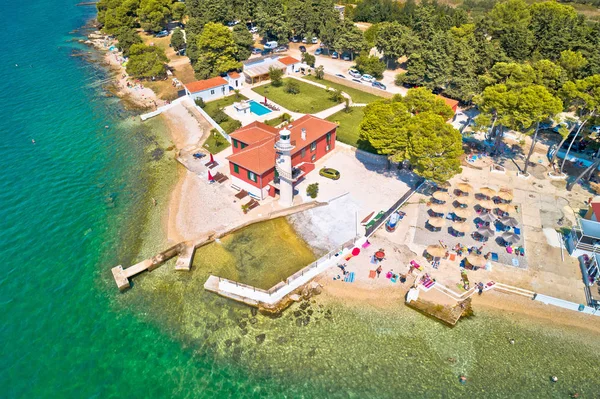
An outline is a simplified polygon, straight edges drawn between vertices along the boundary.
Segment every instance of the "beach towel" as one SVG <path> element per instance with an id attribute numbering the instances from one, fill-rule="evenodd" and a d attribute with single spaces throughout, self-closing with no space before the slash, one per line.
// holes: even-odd
<path id="1" fill-rule="evenodd" d="M 370 270 L 369 274 L 369 278 L 374 279 L 376 278 L 376 270 Z"/>
<path id="2" fill-rule="evenodd" d="M 498 262 L 499 258 L 497 253 L 493 253 L 492 251 L 491 256 L 492 261 L 497 262 Z"/>
<path id="3" fill-rule="evenodd" d="M 396 283 L 398 281 L 398 277 L 397 275 L 393 275 L 391 279 L 389 280 L 393 283 Z"/>
<path id="4" fill-rule="evenodd" d="M 371 244 L 370 242 L 366 241 L 363 245 L 362 243 L 362 248 L 364 249 L 368 248 Z"/>
<path id="5" fill-rule="evenodd" d="M 392 272 L 387 272 L 386 277 L 388 279 L 390 279 L 392 276 Z"/>
<path id="6" fill-rule="evenodd" d="M 348 261 L 354 256 L 350 254 L 351 255 L 346 256 L 345 259 L 347 261 Z"/>
<path id="7" fill-rule="evenodd" d="M 351 283 L 354 282 L 355 277 L 355 273 L 354 272 L 350 272 L 345 276 L 344 281 L 345 282 Z"/>
<path id="8" fill-rule="evenodd" d="M 518 235 L 522 234 L 521 233 L 521 232 L 520 228 L 514 227 L 516 228 L 513 228 L 514 233 Z"/>
<path id="9" fill-rule="evenodd" d="M 449 260 L 451 261 L 455 261 L 456 259 L 456 254 L 450 254 L 449 256 Z"/>
<path id="10" fill-rule="evenodd" d="M 373 264 L 377 264 L 377 261 L 374 255 L 372 256 L 371 257 L 370 263 Z"/>
<path id="11" fill-rule="evenodd" d="M 519 260 L 517 258 L 513 258 L 512 261 L 513 266 L 518 267 L 519 265 Z"/>

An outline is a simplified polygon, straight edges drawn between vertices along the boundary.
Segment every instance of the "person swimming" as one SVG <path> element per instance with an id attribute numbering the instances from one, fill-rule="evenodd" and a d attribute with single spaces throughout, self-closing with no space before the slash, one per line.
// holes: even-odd
<path id="1" fill-rule="evenodd" d="M 466 385 L 467 380 L 466 376 L 462 375 L 459 378 L 459 382 L 464 385 L 465 383 Z"/>

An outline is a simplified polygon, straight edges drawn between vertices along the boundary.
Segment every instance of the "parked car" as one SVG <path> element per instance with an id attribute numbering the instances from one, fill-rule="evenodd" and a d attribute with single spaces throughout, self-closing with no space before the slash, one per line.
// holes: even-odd
<path id="1" fill-rule="evenodd" d="M 361 78 L 363 81 L 370 82 L 374 82 L 375 80 L 376 79 L 372 76 L 367 74 L 363 74 Z"/>
<path id="2" fill-rule="evenodd" d="M 334 180 L 338 180 L 340 178 L 340 174 L 337 170 L 330 168 L 322 168 L 319 172 L 320 175 L 327 178 Z"/>
<path id="3" fill-rule="evenodd" d="M 304 44 L 308 43 L 308 41 L 306 37 L 303 37 L 302 42 L 302 43 L 306 43 Z"/>
<path id="4" fill-rule="evenodd" d="M 272 53 L 274 51 L 271 49 L 266 48 L 262 50 L 260 54 L 263 56 L 267 55 Z"/>
<path id="5" fill-rule="evenodd" d="M 372 81 L 372 86 L 379 89 L 384 90 L 386 90 L 386 86 L 380 82 L 374 81 L 373 83 Z"/>
<path id="6" fill-rule="evenodd" d="M 349 75 L 355 78 L 361 78 L 362 76 L 362 75 L 358 70 L 354 69 L 349 69 L 348 74 L 349 72 Z"/>
<path id="7" fill-rule="evenodd" d="M 318 43 L 318 39 L 317 37 L 313 37 L 311 41 L 312 44 L 316 44 Z"/>
<path id="8" fill-rule="evenodd" d="M 228 21 L 227 26 L 232 27 L 240 23 L 239 19 L 234 21 L 229 22 Z"/>
<path id="9" fill-rule="evenodd" d="M 284 52 L 288 50 L 289 49 L 285 46 L 284 45 L 280 46 L 273 50 L 275 53 Z"/>
<path id="10" fill-rule="evenodd" d="M 249 29 L 250 33 L 254 34 L 258 33 L 258 29 L 257 27 L 253 27 Z"/>
<path id="11" fill-rule="evenodd" d="M 350 61 L 351 59 L 350 55 L 345 53 L 342 55 L 342 59 L 345 61 Z"/>
<path id="12" fill-rule="evenodd" d="M 314 54 L 317 55 L 321 55 L 322 53 L 322 48 L 318 48 L 315 52 Z"/>
<path id="13" fill-rule="evenodd" d="M 169 35 L 169 32 L 167 30 L 163 30 L 155 34 L 156 39 L 157 38 L 160 38 L 165 37 Z"/>
<path id="14" fill-rule="evenodd" d="M 265 49 L 269 49 L 273 50 L 277 48 L 278 46 L 278 45 L 277 41 L 269 41 L 265 43 L 264 47 Z"/>
<path id="15" fill-rule="evenodd" d="M 359 79 L 355 79 L 357 78 L 351 80 L 354 82 L 361 83 L 362 85 L 363 82 Z"/>
<path id="16" fill-rule="evenodd" d="M 297 43 L 301 40 L 296 36 L 294 36 L 291 38 L 291 42 L 296 43 Z"/>
<path id="17" fill-rule="evenodd" d="M 331 53 L 331 58 L 336 59 L 338 59 L 339 56 L 337 52 L 336 53 L 335 51 Z"/>
<path id="18" fill-rule="evenodd" d="M 262 49 L 258 48 L 254 48 L 251 50 L 252 54 L 260 54 L 262 51 Z"/>
<path id="19" fill-rule="evenodd" d="M 303 53 L 307 51 L 305 46 L 301 45 L 300 47 L 299 45 L 299 50 Z"/>
<path id="20" fill-rule="evenodd" d="M 342 78 L 346 79 L 344 78 L 347 78 L 342 74 L 336 74 L 335 76 Z"/>

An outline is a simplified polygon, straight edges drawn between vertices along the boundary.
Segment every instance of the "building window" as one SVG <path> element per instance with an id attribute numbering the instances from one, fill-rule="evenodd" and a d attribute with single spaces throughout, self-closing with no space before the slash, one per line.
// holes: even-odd
<path id="1" fill-rule="evenodd" d="M 330 143 L 331 135 L 331 133 L 327 133 L 326 136 L 326 142 L 329 143 Z"/>
<path id="2" fill-rule="evenodd" d="M 257 182 L 257 177 L 253 172 L 249 171 L 248 172 L 248 179 L 254 182 Z"/>
<path id="3" fill-rule="evenodd" d="M 233 144 L 234 148 L 238 148 L 238 141 L 234 139 L 233 140 Z"/>
<path id="4" fill-rule="evenodd" d="M 330 151 L 330 146 L 328 143 L 326 146 L 326 150 L 327 152 Z"/>
<path id="5" fill-rule="evenodd" d="M 233 164 L 233 167 L 234 173 L 239 174 L 239 166 L 237 164 Z"/>
<path id="6" fill-rule="evenodd" d="M 306 148 L 303 148 L 301 151 L 301 157 L 302 159 L 305 158 L 306 154 Z"/>
<path id="7" fill-rule="evenodd" d="M 316 161 L 316 154 L 313 154 L 311 158 L 311 161 L 314 162 Z"/>
<path id="8" fill-rule="evenodd" d="M 238 87 L 238 82 L 239 81 L 235 80 L 235 86 Z"/>
<path id="9" fill-rule="evenodd" d="M 215 93 L 215 91 L 213 90 L 211 90 L 211 95 L 214 95 Z"/>
<path id="10" fill-rule="evenodd" d="M 243 143 L 241 143 L 241 149 L 245 149 L 243 148 L 247 147 L 247 145 Z"/>
<path id="11" fill-rule="evenodd" d="M 312 142 L 310 146 L 311 153 L 312 151 L 313 153 L 316 149 L 316 141 L 314 142 Z"/>

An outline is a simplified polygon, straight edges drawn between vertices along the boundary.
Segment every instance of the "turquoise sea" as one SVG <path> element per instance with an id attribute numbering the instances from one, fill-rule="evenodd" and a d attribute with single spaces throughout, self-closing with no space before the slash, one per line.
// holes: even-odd
<path id="1" fill-rule="evenodd" d="M 160 119 L 143 126 L 100 84 L 108 78 L 106 71 L 87 60 L 89 49 L 74 41 L 81 33 L 74 32 L 96 15 L 93 7 L 76 7 L 74 0 L 39 1 L 11 4 L 3 0 L 0 30 L 0 200 L 0 398 L 97 398 L 120 397 L 149 398 L 185 397 L 190 398 L 265 397 L 269 398 L 536 397 L 567 397 L 576 391 L 586 398 L 600 397 L 600 337 L 589 332 L 551 326 L 516 316 L 480 312 L 451 330 L 399 305 L 395 311 L 355 308 L 319 299 L 292 307 L 282 318 L 270 319 L 252 313 L 249 309 L 205 292 L 201 286 L 209 272 L 200 268 L 189 274 L 175 274 L 167 266 L 136 279 L 134 289 L 120 295 L 109 271 L 116 263 L 126 265 L 160 249 L 155 227 L 143 228 L 146 221 L 160 220 L 160 215 L 148 214 L 150 198 L 160 186 L 164 192 L 176 171 Z M 458 375 L 467 374 L 470 383 L 459 385 Z M 507 345 L 508 336 L 516 338 L 518 345 Z M 559 383 L 550 383 L 550 375 L 559 375 Z"/>

